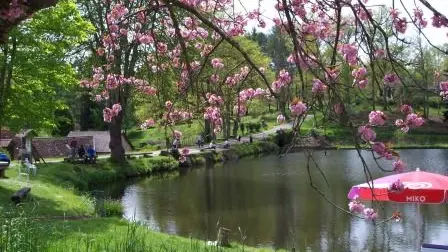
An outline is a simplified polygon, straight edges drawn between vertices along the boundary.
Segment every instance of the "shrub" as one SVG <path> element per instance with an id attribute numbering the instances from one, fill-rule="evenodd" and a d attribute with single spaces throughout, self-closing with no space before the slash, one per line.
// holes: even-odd
<path id="1" fill-rule="evenodd" d="M 123 206 L 119 200 L 107 199 L 108 200 L 104 200 L 104 215 L 107 217 L 116 216 L 120 217 L 123 216 L 124 212 Z"/>

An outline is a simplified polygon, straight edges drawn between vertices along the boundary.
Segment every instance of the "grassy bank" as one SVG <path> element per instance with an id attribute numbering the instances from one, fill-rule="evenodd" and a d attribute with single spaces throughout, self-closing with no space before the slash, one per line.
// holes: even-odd
<path id="1" fill-rule="evenodd" d="M 229 248 L 220 248 L 213 246 L 208 246 L 205 241 L 190 238 L 186 238 L 150 231 L 144 226 L 115 218 L 97 218 L 86 220 L 59 220 L 55 221 L 43 220 L 39 220 L 19 215 L 15 215 L 0 219 L 0 229 L 3 235 L 0 235 L 0 251 L 8 251 L 12 252 L 25 251 L 42 251 L 57 252 L 64 251 L 68 252 L 89 251 L 95 252 L 106 251 L 110 252 L 135 251 L 246 251 L 269 251 L 266 249 L 257 249 L 234 244 Z"/>
<path id="2" fill-rule="evenodd" d="M 160 172 L 167 172 L 176 170 L 178 166 L 178 162 L 174 158 L 170 157 L 159 156 L 157 157 L 134 159 L 128 160 L 123 166 L 113 164 L 106 159 L 100 160 L 95 164 L 81 164 L 53 163 L 39 166 L 38 177 L 43 177 L 48 181 L 59 184 L 69 184 L 81 190 L 88 190 L 92 186 L 101 183 L 106 183 L 124 179 L 131 177 L 135 177 L 148 175 Z"/>
<path id="3" fill-rule="evenodd" d="M 15 208 L 13 203 L 10 199 L 14 192 L 25 186 L 31 186 L 31 195 L 21 207 L 27 212 L 42 216 L 61 216 L 65 215 L 74 216 L 91 216 L 94 212 L 94 205 L 92 199 L 85 193 L 81 193 L 74 188 L 73 184 L 68 181 L 58 183 L 53 176 L 48 176 L 49 167 L 42 167 L 43 171 L 39 170 L 37 176 L 31 176 L 30 183 L 27 183 L 25 176 L 18 177 L 18 171 L 17 166 L 7 169 L 6 174 L 9 178 L 0 180 L 0 208 Z"/>
<path id="4" fill-rule="evenodd" d="M 25 176 L 18 177 L 18 165 L 13 166 L 7 170 L 6 174 L 9 178 L 0 181 L 0 251 L 142 251 L 271 251 L 267 249 L 257 249 L 235 244 L 230 248 L 222 248 L 206 245 L 205 241 L 169 235 L 151 231 L 144 226 L 122 220 L 118 218 L 98 218 L 93 199 L 84 191 L 99 183 L 108 183 L 121 179 L 177 170 L 178 162 L 171 157 L 159 157 L 131 159 L 122 167 L 112 164 L 107 160 L 98 160 L 98 164 L 75 164 L 61 163 L 39 164 L 36 176 L 30 176 L 28 183 Z M 223 161 L 233 155 L 239 157 L 257 154 L 277 149 L 274 143 L 255 142 L 251 144 L 234 145 L 231 149 L 223 151 L 207 151 L 194 155 L 197 160 L 204 159 L 210 155 L 214 156 L 212 162 Z M 10 199 L 12 193 L 25 186 L 30 186 L 32 189 L 29 196 L 19 205 L 14 205 Z M 115 201 L 105 201 L 105 211 L 107 216 L 115 216 L 121 213 L 121 205 Z"/>

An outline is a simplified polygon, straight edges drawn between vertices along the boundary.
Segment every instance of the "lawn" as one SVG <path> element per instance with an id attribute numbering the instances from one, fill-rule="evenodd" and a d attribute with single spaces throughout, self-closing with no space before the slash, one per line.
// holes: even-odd
<path id="1" fill-rule="evenodd" d="M 143 130 L 139 128 L 134 128 L 127 131 L 127 136 L 130 142 L 136 151 L 152 151 L 162 149 L 164 149 L 166 145 L 165 127 L 157 126 L 156 127 Z M 249 132 L 248 127 L 249 124 L 260 124 L 259 131 L 272 128 L 277 125 L 276 119 L 277 117 L 277 113 L 265 113 L 263 114 L 251 115 L 245 116 L 241 118 L 241 123 L 245 125 L 245 129 L 244 134 L 239 128 L 238 133 L 243 136 L 257 132 L 255 131 Z M 203 120 L 194 120 L 189 124 L 184 124 L 176 125 L 174 129 L 181 131 L 183 135 L 182 140 L 182 146 L 193 146 L 196 144 L 197 136 L 203 133 L 204 125 Z M 167 135 L 171 144 L 172 138 L 172 133 L 170 128 L 166 128 Z M 264 121 L 267 126 L 265 129 L 261 127 L 261 122 Z M 217 139 L 223 139 L 222 133 L 217 135 Z"/>
<path id="2" fill-rule="evenodd" d="M 10 178 L 0 180 L 0 207 L 9 208 L 13 207 L 13 203 L 10 199 L 13 193 L 23 187 L 27 186 L 32 188 L 30 193 L 31 197 L 28 197 L 25 204 L 21 205 L 26 211 L 32 211 L 35 215 L 52 216 L 61 216 L 65 215 L 72 216 L 91 216 L 94 211 L 94 206 L 92 201 L 88 195 L 77 192 L 74 188 L 72 184 L 53 181 L 45 173 L 38 169 L 37 176 L 30 175 L 30 179 L 28 184 L 26 180 L 26 175 L 18 176 L 18 165 L 15 165 L 6 170 L 6 176 Z"/>
<path id="3" fill-rule="evenodd" d="M 23 236 L 18 239 L 6 239 L 0 235 L 0 250 L 13 252 L 18 251 L 40 251 L 57 252 L 62 251 L 69 252 L 88 251 L 95 252 L 106 251 L 110 252 L 135 251 L 183 251 L 187 252 L 192 251 L 273 251 L 269 249 L 259 249 L 248 247 L 233 243 L 230 248 L 221 248 L 214 246 L 207 245 L 206 241 L 170 235 L 152 231 L 142 225 L 135 223 L 131 223 L 118 218 L 96 218 L 80 220 L 59 220 L 55 221 L 45 220 L 35 220 L 23 217 L 12 218 L 8 221 L 0 220 L 0 224 L 3 224 L 0 230 L 6 233 L 17 231 L 22 231 Z M 14 222 L 14 227 L 9 223 Z"/>

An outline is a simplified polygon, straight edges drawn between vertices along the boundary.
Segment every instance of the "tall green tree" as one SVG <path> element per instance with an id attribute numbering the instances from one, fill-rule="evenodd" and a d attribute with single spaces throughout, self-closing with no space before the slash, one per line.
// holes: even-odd
<path id="1" fill-rule="evenodd" d="M 19 129 L 24 127 L 41 128 L 51 128 L 55 126 L 55 110 L 67 107 L 62 96 L 71 88 L 77 85 L 76 75 L 69 61 L 74 48 L 86 39 L 88 34 L 92 29 L 90 23 L 82 19 L 73 0 L 62 0 L 55 7 L 44 10 L 36 14 L 10 32 L 7 41 L 1 45 L 0 66 L 0 120 L 0 124 L 8 126 L 13 129 Z"/>

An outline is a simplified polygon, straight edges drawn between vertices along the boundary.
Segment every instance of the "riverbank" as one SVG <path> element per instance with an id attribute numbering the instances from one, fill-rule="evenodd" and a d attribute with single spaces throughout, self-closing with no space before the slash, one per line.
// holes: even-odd
<path id="1" fill-rule="evenodd" d="M 0 251 L 141 251 L 270 251 L 266 249 L 251 248 L 236 244 L 224 249 L 206 245 L 205 241 L 186 238 L 150 231 L 147 227 L 116 218 L 98 218 L 99 211 L 94 199 L 88 191 L 93 187 L 102 183 L 110 183 L 128 178 L 152 175 L 177 171 L 180 163 L 170 156 L 157 156 L 134 158 L 128 159 L 124 165 L 120 166 L 110 163 L 108 159 L 101 159 L 95 164 L 78 164 L 60 163 L 38 164 L 37 175 L 31 175 L 28 182 L 25 175 L 19 176 L 19 165 L 15 163 L 6 172 L 7 179 L 0 180 L 0 211 L 1 215 L 0 224 Z M 192 165 L 221 162 L 246 156 L 269 152 L 276 149 L 275 144 L 267 142 L 254 142 L 235 145 L 229 149 L 207 150 L 191 155 Z M 19 205 L 14 205 L 10 198 L 19 188 L 31 187 L 30 195 Z M 105 206 L 103 211 L 110 212 L 112 206 Z M 116 214 L 120 215 L 120 209 L 112 210 Z M 10 237 L 20 237 L 14 240 Z"/>
<path id="2" fill-rule="evenodd" d="M 0 227 L 3 235 L 0 235 L 0 251 L 38 251 L 57 252 L 64 251 L 69 252 L 90 251 L 95 252 L 106 251 L 110 252 L 135 251 L 183 251 L 187 252 L 200 251 L 270 251 L 267 249 L 258 249 L 245 246 L 236 243 L 232 243 L 230 248 L 221 248 L 214 246 L 207 245 L 206 241 L 170 235 L 152 231 L 146 227 L 137 223 L 133 223 L 117 218 L 97 218 L 74 220 L 37 220 L 30 217 L 21 216 L 0 219 Z M 8 240 L 6 236 L 10 236 Z"/>

